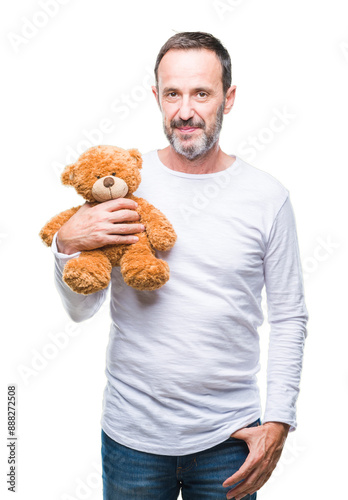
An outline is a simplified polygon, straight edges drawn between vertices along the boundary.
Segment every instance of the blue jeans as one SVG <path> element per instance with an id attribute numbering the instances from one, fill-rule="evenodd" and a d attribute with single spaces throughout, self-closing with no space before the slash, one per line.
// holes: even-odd
<path id="1" fill-rule="evenodd" d="M 248 447 L 245 441 L 230 437 L 223 442 L 213 447 L 200 452 L 181 456 L 160 455 L 138 451 L 122 445 L 114 441 L 102 430 L 102 460 L 103 500 L 177 500 L 180 490 L 183 500 L 226 500 L 226 494 L 232 487 L 223 487 L 222 483 L 240 468 L 249 453 Z M 242 500 L 256 500 L 256 492 L 251 495 L 246 495 Z M 260 425 L 262 420 L 258 419 L 247 427 Z"/>

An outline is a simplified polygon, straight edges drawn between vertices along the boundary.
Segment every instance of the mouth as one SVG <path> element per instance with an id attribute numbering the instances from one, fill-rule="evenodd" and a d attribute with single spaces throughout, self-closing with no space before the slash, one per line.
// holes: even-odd
<path id="1" fill-rule="evenodd" d="M 188 133 L 192 133 L 199 129 L 199 127 L 178 127 L 178 130 L 182 133 L 186 134 Z"/>

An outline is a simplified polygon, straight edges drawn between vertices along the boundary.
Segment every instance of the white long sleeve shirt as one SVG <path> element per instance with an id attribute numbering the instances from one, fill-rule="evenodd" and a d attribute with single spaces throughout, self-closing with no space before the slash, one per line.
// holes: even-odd
<path id="1" fill-rule="evenodd" d="M 162 164 L 156 150 L 143 155 L 142 181 L 135 195 L 146 199 L 165 214 L 173 225 L 178 237 L 175 246 L 168 252 L 156 251 L 156 255 L 169 263 L 171 279 L 157 291 L 138 291 L 124 284 L 119 267 L 113 268 L 111 286 L 111 327 L 106 356 L 106 383 L 101 421 L 102 429 L 115 441 L 134 449 L 151 453 L 178 456 L 198 452 L 221 443 L 234 432 L 261 417 L 260 395 L 256 377 L 260 368 L 259 357 L 260 353 L 258 328 L 264 321 L 261 305 L 261 290 L 266 287 L 268 319 L 271 328 L 268 354 L 266 407 L 262 422 L 276 421 L 290 424 L 290 432 L 296 429 L 296 403 L 298 395 L 308 315 L 304 299 L 304 291 L 295 220 L 288 190 L 271 175 L 250 165 L 238 157 L 230 167 L 223 171 L 206 174 L 189 174 L 175 171 Z M 75 321 L 81 321 L 92 316 L 105 300 L 106 290 L 87 296 L 73 293 L 62 280 L 62 268 L 67 260 L 80 254 L 66 255 L 58 253 L 54 238 L 56 284 L 66 310 Z"/>

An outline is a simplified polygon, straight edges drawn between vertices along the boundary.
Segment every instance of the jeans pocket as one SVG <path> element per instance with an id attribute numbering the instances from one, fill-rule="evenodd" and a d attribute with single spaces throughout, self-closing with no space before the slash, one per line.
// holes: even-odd
<path id="1" fill-rule="evenodd" d="M 244 427 L 245 428 L 247 428 L 259 426 L 261 425 L 261 419 L 259 418 L 250 424 Z M 231 434 L 228 439 L 240 441 L 239 440 L 238 438 L 231 437 Z"/>
<path id="2" fill-rule="evenodd" d="M 261 420 L 259 417 L 257 420 L 245 427 L 253 427 L 261 425 Z"/>

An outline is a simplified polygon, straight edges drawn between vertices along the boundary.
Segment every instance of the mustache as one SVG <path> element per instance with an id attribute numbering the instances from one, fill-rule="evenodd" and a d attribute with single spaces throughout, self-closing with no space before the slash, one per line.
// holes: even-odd
<path id="1" fill-rule="evenodd" d="M 191 118 L 187 120 L 177 119 L 175 119 L 171 120 L 170 124 L 171 128 L 191 127 L 195 127 L 204 129 L 205 128 L 205 124 L 203 120 L 197 123 L 194 123 L 193 119 Z"/>

